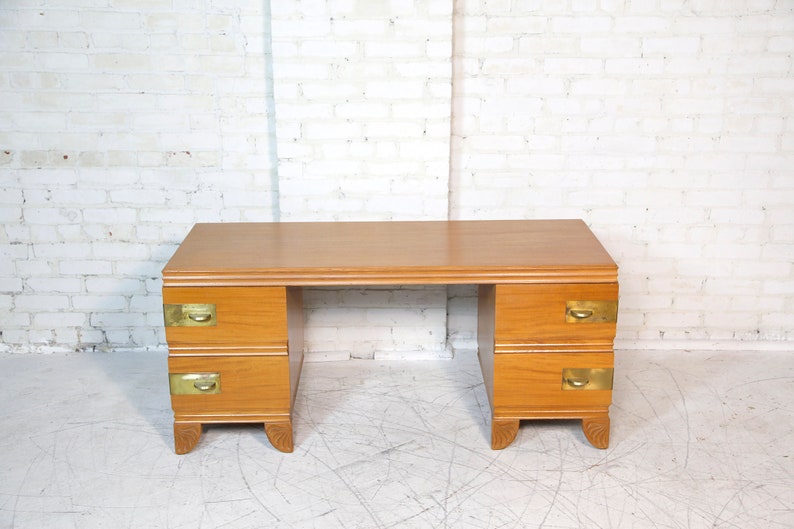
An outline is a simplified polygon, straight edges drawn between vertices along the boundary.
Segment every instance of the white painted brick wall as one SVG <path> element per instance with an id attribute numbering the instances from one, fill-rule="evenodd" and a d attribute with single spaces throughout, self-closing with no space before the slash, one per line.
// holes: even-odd
<path id="1" fill-rule="evenodd" d="M 447 215 L 451 97 L 451 0 L 413 1 L 396 2 L 275 2 L 272 9 L 274 85 L 278 126 L 279 188 L 281 220 L 345 220 L 444 219 Z"/>
<path id="2" fill-rule="evenodd" d="M 11 1 L 0 4 L 0 198 L 0 350 L 39 351 L 163 348 L 160 270 L 195 221 L 272 220 L 276 199 L 273 195 L 275 172 L 273 101 L 266 68 L 269 61 L 262 4 L 219 0 L 208 4 L 169 1 L 127 2 L 49 0 L 35 3 Z"/>
<path id="3" fill-rule="evenodd" d="M 435 220 L 447 218 L 450 140 L 452 0 L 382 2 L 280 2 L 273 5 L 273 65 L 278 135 L 280 219 L 284 220 Z M 306 315 L 306 347 L 310 358 L 446 355 L 446 287 L 401 289 L 305 289 L 304 296 Z"/>
<path id="4" fill-rule="evenodd" d="M 584 217 L 621 266 L 619 348 L 790 348 L 794 326 L 794 13 L 788 3 L 771 0 L 573 0 L 569 2 L 466 0 L 453 0 L 214 2 L 46 0 L 35 3 L 7 0 L 0 9 L 0 352 L 162 348 L 160 270 L 194 221 Z M 325 289 L 307 293 L 308 345 L 319 357 L 340 351 L 363 357 L 381 351 L 435 354 L 444 347 L 444 326 L 453 347 L 473 348 L 476 317 L 473 287 L 441 289 Z"/>
<path id="5" fill-rule="evenodd" d="M 451 218 L 585 218 L 620 265 L 621 290 L 618 347 L 772 347 L 794 338 L 791 291 L 794 287 L 794 151 L 792 147 L 794 72 L 792 60 L 794 13 L 788 4 L 770 1 L 698 2 L 649 1 L 645 2 L 525 2 L 494 6 L 489 2 L 462 1 L 455 15 L 455 63 L 463 75 L 455 77 L 451 198 Z M 471 296 L 460 310 L 471 314 L 474 301 Z"/>

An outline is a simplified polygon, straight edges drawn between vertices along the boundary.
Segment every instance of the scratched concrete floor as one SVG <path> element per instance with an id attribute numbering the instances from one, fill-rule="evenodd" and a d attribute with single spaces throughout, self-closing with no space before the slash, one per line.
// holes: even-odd
<path id="1" fill-rule="evenodd" d="M 523 422 L 515 443 L 503 451 L 490 451 L 486 396 L 474 354 L 461 354 L 456 360 L 310 363 L 304 367 L 295 417 L 295 453 L 283 454 L 271 448 L 260 426 L 208 427 L 194 452 L 178 457 L 173 451 L 164 354 L 0 355 L 3 382 L 0 386 L 0 528 L 456 528 L 794 528 L 794 355 L 787 353 L 618 352 L 617 357 L 611 447 L 605 451 L 594 449 L 585 441 L 577 422 Z"/>

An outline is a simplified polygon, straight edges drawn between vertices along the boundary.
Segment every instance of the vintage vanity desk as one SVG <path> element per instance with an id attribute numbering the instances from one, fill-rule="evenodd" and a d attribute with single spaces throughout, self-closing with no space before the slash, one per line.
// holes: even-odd
<path id="1" fill-rule="evenodd" d="M 606 448 L 609 441 L 609 418 L 613 373 L 613 343 L 616 327 L 618 291 L 617 266 L 586 225 L 581 220 L 538 220 L 530 221 L 473 221 L 196 224 L 163 270 L 163 296 L 176 453 L 189 453 L 199 440 L 204 423 L 262 423 L 273 446 L 284 453 L 293 451 L 292 415 L 303 359 L 302 286 L 338 286 L 444 284 L 478 284 L 478 355 L 492 411 L 492 449 L 503 449 L 515 439 L 521 419 L 581 419 L 585 436 L 595 447 Z"/>

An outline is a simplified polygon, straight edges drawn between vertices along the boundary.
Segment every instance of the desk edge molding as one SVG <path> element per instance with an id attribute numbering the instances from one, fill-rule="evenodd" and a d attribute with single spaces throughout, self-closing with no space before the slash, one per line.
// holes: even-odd
<path id="1" fill-rule="evenodd" d="M 343 270 L 311 269 L 295 271 L 264 271 L 260 270 L 242 271 L 163 271 L 163 287 L 184 286 L 346 286 L 391 285 L 496 284 L 589 283 L 614 283 L 618 281 L 617 266 L 608 266 L 590 266 L 528 270 L 496 270 L 492 271 L 442 270 Z"/>

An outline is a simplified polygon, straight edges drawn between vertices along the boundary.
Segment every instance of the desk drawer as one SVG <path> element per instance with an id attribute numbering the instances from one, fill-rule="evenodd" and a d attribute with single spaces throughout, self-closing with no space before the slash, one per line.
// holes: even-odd
<path id="1" fill-rule="evenodd" d="M 240 346 L 287 342 L 287 308 L 286 289 L 282 287 L 165 287 L 163 291 L 163 296 L 166 338 L 170 346 L 218 346 L 227 345 Z"/>
<path id="2" fill-rule="evenodd" d="M 497 285 L 495 296 L 495 341 L 513 341 L 529 343 L 612 343 L 616 330 L 618 287 L 617 283 L 605 284 Z"/>
<path id="3" fill-rule="evenodd" d="M 196 415 L 288 413 L 290 408 L 290 388 L 289 361 L 287 355 L 273 356 L 206 357 L 169 357 L 168 361 L 172 406 L 176 414 Z"/>
<path id="4" fill-rule="evenodd" d="M 608 406 L 611 402 L 613 367 L 613 353 L 560 353 L 550 354 L 528 353 L 494 355 L 494 407 L 549 407 L 553 408 L 577 406 Z"/>

